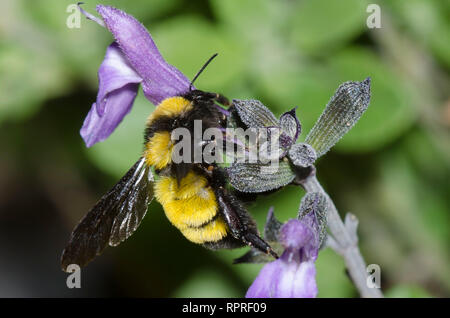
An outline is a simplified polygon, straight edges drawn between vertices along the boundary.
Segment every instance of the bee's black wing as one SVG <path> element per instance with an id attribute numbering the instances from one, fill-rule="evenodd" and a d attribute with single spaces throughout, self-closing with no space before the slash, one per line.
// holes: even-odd
<path id="1" fill-rule="evenodd" d="M 69 242 L 62 254 L 61 262 L 63 270 L 66 270 L 67 266 L 71 264 L 76 264 L 83 267 L 97 255 L 101 254 L 104 249 L 107 245 L 115 246 L 125 240 L 136 230 L 147 211 L 148 205 L 153 200 L 153 175 L 149 167 L 145 164 L 145 160 L 142 157 L 109 192 L 105 194 L 85 216 L 73 231 Z"/>

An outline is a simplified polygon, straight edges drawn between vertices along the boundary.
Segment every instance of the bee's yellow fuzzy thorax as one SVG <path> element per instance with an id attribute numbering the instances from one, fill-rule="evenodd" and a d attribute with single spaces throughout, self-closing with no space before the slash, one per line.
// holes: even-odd
<path id="1" fill-rule="evenodd" d="M 147 165 L 152 166 L 160 170 L 167 166 L 171 162 L 173 146 L 173 143 L 171 139 L 171 134 L 166 131 L 161 132 L 156 132 L 149 140 L 146 144 L 145 147 L 144 155 Z"/>
<path id="2" fill-rule="evenodd" d="M 146 160 L 147 165 L 152 166 L 159 170 L 160 170 L 167 166 L 171 161 L 173 145 L 171 138 L 171 131 L 162 131 L 154 133 L 152 137 L 147 142 L 145 146 L 144 156 Z M 160 103 L 148 118 L 147 123 L 148 126 L 152 125 L 156 120 L 162 117 L 175 117 L 180 115 L 185 112 L 190 111 L 193 107 L 192 102 L 182 97 L 173 97 L 167 98 Z"/>
<path id="3" fill-rule="evenodd" d="M 192 102 L 182 97 L 178 96 L 179 97 L 172 97 L 164 99 L 156 108 L 150 115 L 147 120 L 147 124 L 149 125 L 155 120 L 161 117 L 165 116 L 170 117 L 174 117 L 179 115 L 184 112 L 191 110 L 193 107 Z"/>

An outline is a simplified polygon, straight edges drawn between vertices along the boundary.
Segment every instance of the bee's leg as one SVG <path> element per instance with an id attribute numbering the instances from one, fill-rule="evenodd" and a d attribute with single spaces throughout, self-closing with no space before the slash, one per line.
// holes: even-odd
<path id="1" fill-rule="evenodd" d="M 254 247 L 263 252 L 271 255 L 276 259 L 278 259 L 278 256 L 268 243 L 256 234 L 251 233 L 247 233 L 242 237 L 242 241 L 246 244 L 252 247 Z"/>
<path id="2" fill-rule="evenodd" d="M 215 100 L 217 102 L 224 106 L 228 107 L 231 106 L 232 103 L 230 102 L 228 98 L 220 94 L 216 93 Z"/>
<path id="3" fill-rule="evenodd" d="M 256 225 L 247 212 L 231 194 L 225 192 L 226 190 L 222 188 L 216 191 L 217 200 L 221 209 L 223 216 L 229 227 L 233 236 L 244 243 L 276 258 L 278 258 L 278 256 L 273 250 L 268 243 L 259 236 L 257 230 Z"/>
<path id="4" fill-rule="evenodd" d="M 223 95 L 218 93 L 204 92 L 204 96 L 208 99 L 211 99 L 220 104 L 227 107 L 231 106 L 232 103 L 230 102 L 228 98 Z"/>

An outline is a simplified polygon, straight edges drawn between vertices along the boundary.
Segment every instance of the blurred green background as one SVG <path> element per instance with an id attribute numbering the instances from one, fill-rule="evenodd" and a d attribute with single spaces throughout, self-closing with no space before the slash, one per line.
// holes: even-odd
<path id="1" fill-rule="evenodd" d="M 372 101 L 368 110 L 353 130 L 317 164 L 318 176 L 342 214 L 351 210 L 359 219 L 360 246 L 367 262 L 381 265 L 382 289 L 390 297 L 450 296 L 450 140 L 449 136 L 450 120 L 450 2 L 443 0 L 416 0 L 374 1 L 381 6 L 381 29 L 369 29 L 366 25 L 368 0 L 320 0 L 300 1 L 225 0 L 197 1 L 179 0 L 103 1 L 87 0 L 84 8 L 94 14 L 97 3 L 113 5 L 135 16 L 148 28 L 166 59 L 191 78 L 208 57 L 217 51 L 219 55 L 195 84 L 203 90 L 220 92 L 231 98 L 258 98 L 278 114 L 295 106 L 303 127 L 303 139 L 341 82 L 372 77 Z M 154 108 L 140 92 L 132 111 L 107 141 L 86 150 L 78 132 L 97 92 L 97 69 L 112 38 L 108 31 L 82 17 L 81 28 L 68 29 L 66 8 L 75 1 L 61 0 L 1 0 L 0 8 L 0 297 L 47 296 L 243 297 L 262 265 L 231 265 L 231 261 L 246 250 L 212 252 L 189 242 L 168 222 L 159 204 L 154 202 L 138 231 L 118 248 L 110 248 L 82 271 L 82 289 L 71 290 L 66 287 L 66 274 L 60 271 L 59 257 L 73 227 L 104 192 L 118 180 L 141 154 L 145 119 Z M 317 261 L 319 297 L 358 297 L 357 293 L 347 277 L 342 259 L 330 250 L 322 250 Z M 261 197 L 249 206 L 261 230 L 269 207 L 273 204 L 277 217 L 283 221 L 296 216 L 302 193 L 297 187 L 288 187 L 272 195 Z"/>

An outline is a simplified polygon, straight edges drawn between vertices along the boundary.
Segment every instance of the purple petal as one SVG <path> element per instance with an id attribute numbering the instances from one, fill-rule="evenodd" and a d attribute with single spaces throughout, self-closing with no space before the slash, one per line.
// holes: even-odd
<path id="1" fill-rule="evenodd" d="M 134 100 L 136 96 L 139 85 L 137 84 L 130 83 L 110 93 L 108 96 L 103 115 L 99 117 L 99 113 L 96 102 L 93 104 L 91 109 L 88 114 L 80 131 L 80 133 L 87 147 L 90 147 L 96 143 L 105 140 L 114 130 L 126 114 L 128 114 L 131 109 Z"/>
<path id="2" fill-rule="evenodd" d="M 319 246 L 319 237 L 317 232 L 313 229 L 312 224 L 306 222 L 310 218 L 306 218 L 305 220 L 292 219 L 282 226 L 279 236 L 279 241 L 286 249 L 281 258 L 292 258 L 292 253 L 297 253 L 301 261 L 310 260 L 315 260 L 317 257 Z"/>
<path id="3" fill-rule="evenodd" d="M 286 298 L 293 298 L 316 297 L 317 293 L 317 288 L 315 278 L 316 273 L 314 263 L 317 257 L 318 249 L 318 235 L 313 230 L 311 221 L 308 215 L 304 222 L 294 219 L 289 221 L 282 226 L 278 236 L 280 242 L 285 248 L 285 250 L 280 258 L 272 262 L 265 265 L 247 292 L 246 297 L 251 298 L 265 298 L 269 297 Z"/>
<path id="4" fill-rule="evenodd" d="M 134 71 L 116 43 L 112 43 L 107 49 L 104 60 L 100 66 L 98 73 L 99 83 L 99 89 L 96 100 L 86 118 L 80 132 L 88 148 L 98 142 L 107 138 L 130 110 L 137 93 L 138 88 L 142 78 Z"/>
<path id="5" fill-rule="evenodd" d="M 248 298 L 309 298 L 317 296 L 317 287 L 315 279 L 316 272 L 313 261 L 304 262 L 300 263 L 294 259 L 289 262 L 279 259 L 265 265 L 253 283 L 248 290 L 246 296 Z"/>
<path id="6" fill-rule="evenodd" d="M 296 219 L 290 219 L 281 229 L 279 239 L 281 244 L 287 249 L 299 249 L 306 245 L 310 241 L 313 236 L 313 234 L 310 227 L 304 224 L 300 221 Z"/>
<path id="7" fill-rule="evenodd" d="M 142 83 L 145 96 L 155 105 L 159 104 L 162 100 L 168 97 L 180 95 L 189 90 L 190 82 L 181 72 L 164 60 L 150 35 L 142 24 L 141 24 L 133 17 L 113 7 L 98 5 L 97 10 L 102 17 L 106 26 L 111 32 L 130 63 L 136 71 L 143 79 Z"/>
<path id="8" fill-rule="evenodd" d="M 113 42 L 107 49 L 105 57 L 98 71 L 99 85 L 99 89 L 96 102 L 98 115 L 103 116 L 106 105 L 109 101 L 109 94 L 131 83 L 140 83 L 142 79 L 134 70 L 129 63 L 121 51 L 117 43 Z M 123 106 L 127 108 L 127 105 Z"/>
<path id="9" fill-rule="evenodd" d="M 313 298 L 317 296 L 318 291 L 315 277 L 316 275 L 316 271 L 315 266 L 313 261 L 309 261 L 301 263 L 296 272 L 292 276 L 292 282 L 286 280 L 287 286 L 284 288 L 288 289 L 288 286 L 291 286 L 291 298 Z"/>

